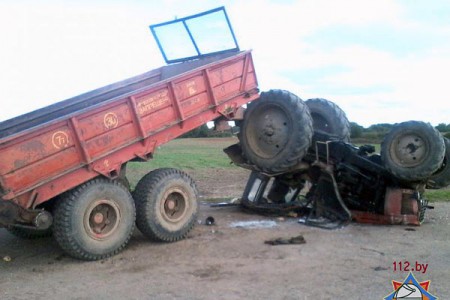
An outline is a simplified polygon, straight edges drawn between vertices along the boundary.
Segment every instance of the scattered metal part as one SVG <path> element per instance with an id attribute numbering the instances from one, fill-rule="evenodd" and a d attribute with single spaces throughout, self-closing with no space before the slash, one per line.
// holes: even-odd
<path id="1" fill-rule="evenodd" d="M 222 207 L 235 206 L 239 206 L 241 203 L 241 198 L 237 197 L 235 198 L 233 198 L 227 202 L 226 201 L 217 203 L 214 203 L 210 204 L 210 207 Z"/>
<path id="2" fill-rule="evenodd" d="M 205 220 L 205 225 L 209 226 L 214 225 L 215 225 L 215 220 L 212 216 L 208 216 Z"/>
<path id="3" fill-rule="evenodd" d="M 384 252 L 374 249 L 366 248 L 362 247 L 360 248 L 361 250 L 370 251 L 376 253 L 382 256 L 386 255 L 385 254 Z"/>
<path id="4" fill-rule="evenodd" d="M 302 235 L 299 235 L 294 237 L 288 238 L 278 238 L 270 240 L 268 240 L 264 242 L 265 244 L 274 245 L 280 245 L 299 244 L 305 244 L 306 242 L 306 241 Z"/>
<path id="5" fill-rule="evenodd" d="M 374 267 L 373 270 L 376 271 L 380 271 L 389 270 L 389 268 L 378 266 L 376 267 Z"/>
<path id="6" fill-rule="evenodd" d="M 260 220 L 262 221 L 252 220 L 254 221 L 242 221 L 234 222 L 230 224 L 230 227 L 237 228 L 247 228 L 251 229 L 260 228 L 272 228 L 278 225 L 276 223 L 275 221 Z"/>
<path id="7" fill-rule="evenodd" d="M 405 228 L 405 231 L 416 231 L 416 229 L 408 227 L 409 228 Z"/>
<path id="8" fill-rule="evenodd" d="M 215 203 L 210 205 L 210 207 L 225 207 L 238 206 L 241 204 L 237 203 L 223 202 L 219 202 L 221 203 Z"/>

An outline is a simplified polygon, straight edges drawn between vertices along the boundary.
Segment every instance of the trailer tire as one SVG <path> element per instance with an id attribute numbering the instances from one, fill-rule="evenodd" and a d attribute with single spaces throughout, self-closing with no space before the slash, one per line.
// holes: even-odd
<path id="1" fill-rule="evenodd" d="M 105 178 L 96 178 L 75 188 L 69 192 L 56 203 L 54 216 L 53 233 L 57 242 L 61 248 L 74 258 L 85 260 L 97 260 L 109 257 L 118 253 L 125 247 L 133 233 L 136 215 L 134 202 L 127 188 L 117 181 L 112 181 Z"/>
<path id="2" fill-rule="evenodd" d="M 194 181 L 189 175 L 179 170 L 170 168 L 157 169 L 147 174 L 139 181 L 133 194 L 136 203 L 137 213 L 136 224 L 139 230 L 147 237 L 154 241 L 167 242 L 173 242 L 185 238 L 194 226 L 197 218 L 198 210 L 197 198 L 198 192 Z"/>
<path id="3" fill-rule="evenodd" d="M 450 185 L 450 139 L 446 138 L 444 138 L 445 146 L 445 156 L 442 165 L 429 179 L 426 186 L 429 189 L 438 189 L 446 187 Z"/>
<path id="4" fill-rule="evenodd" d="M 245 113 L 241 129 L 238 136 L 240 141 L 244 157 L 262 171 L 269 174 L 282 173 L 290 170 L 301 161 L 311 144 L 313 129 L 312 120 L 308 109 L 304 102 L 297 96 L 287 91 L 281 90 L 272 90 L 262 93 L 259 99 L 249 104 L 248 108 Z"/>
<path id="5" fill-rule="evenodd" d="M 390 131 L 385 137 L 381 145 L 381 159 L 384 167 L 397 178 L 408 181 L 418 181 L 426 179 L 438 170 L 442 165 L 445 153 L 445 146 L 443 137 L 431 124 L 417 121 L 409 121 L 394 125 Z"/>
<path id="6" fill-rule="evenodd" d="M 334 136 L 341 140 L 345 142 L 350 142 L 350 124 L 348 120 L 344 111 L 337 105 L 331 101 L 321 98 L 312 98 L 314 99 L 309 99 L 305 102 L 309 109 L 313 122 L 314 132 L 323 133 Z"/>
<path id="7" fill-rule="evenodd" d="M 24 239 L 37 239 L 49 237 L 52 235 L 52 228 L 44 229 L 45 230 L 39 229 L 25 228 L 13 226 L 9 226 L 10 227 L 7 227 L 8 232 L 9 232 L 15 236 Z"/>

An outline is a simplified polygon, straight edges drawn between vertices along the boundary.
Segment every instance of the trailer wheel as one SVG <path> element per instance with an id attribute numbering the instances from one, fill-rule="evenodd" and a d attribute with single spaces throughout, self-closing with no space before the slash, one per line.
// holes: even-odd
<path id="1" fill-rule="evenodd" d="M 438 189 L 446 187 L 450 185 L 450 139 L 446 138 L 444 138 L 445 144 L 445 156 L 442 165 L 429 179 L 426 187 L 429 189 Z"/>
<path id="2" fill-rule="evenodd" d="M 54 215 L 53 233 L 58 244 L 70 255 L 76 258 L 86 260 L 99 260 L 116 254 L 124 248 L 128 242 L 134 229 L 135 217 L 135 209 L 134 202 L 128 190 L 123 185 L 116 181 L 111 181 L 105 178 L 96 178 L 72 190 L 56 203 Z"/>
<path id="3" fill-rule="evenodd" d="M 25 228 L 13 226 L 9 226 L 11 227 L 7 227 L 8 232 L 20 238 L 25 239 L 36 239 L 49 237 L 52 235 L 52 231 L 51 227 L 47 229 L 43 230 L 29 228 Z"/>
<path id="4" fill-rule="evenodd" d="M 173 242 L 185 238 L 195 224 L 198 212 L 197 195 L 198 194 L 196 186 L 193 180 L 188 174 L 176 169 L 166 168 L 161 168 L 153 171 L 147 174 L 139 181 L 133 194 L 136 203 L 137 213 L 136 225 L 143 234 L 152 240 L 166 242 Z"/>
<path id="5" fill-rule="evenodd" d="M 281 90 L 271 90 L 262 93 L 259 99 L 249 104 L 248 108 L 245 113 L 242 127 L 238 136 L 240 141 L 243 153 L 250 163 L 254 164 L 264 172 L 273 174 L 287 171 L 299 163 L 304 156 L 311 143 L 313 129 L 311 116 L 304 102 L 297 96 L 287 91 Z"/>
<path id="6" fill-rule="evenodd" d="M 438 170 L 442 165 L 445 152 L 444 140 L 440 133 L 428 123 L 416 121 L 409 121 L 394 125 L 390 132 L 385 137 L 381 146 L 381 157 L 384 167 L 399 179 L 410 181 L 416 181 L 426 179 Z"/>
<path id="7" fill-rule="evenodd" d="M 309 109 L 313 122 L 313 127 L 315 132 L 323 133 L 335 136 L 341 140 L 346 142 L 350 141 L 350 124 L 347 118 L 345 113 L 339 106 L 332 102 L 328 100 L 321 98 L 313 98 L 315 99 L 310 99 L 305 102 Z"/>

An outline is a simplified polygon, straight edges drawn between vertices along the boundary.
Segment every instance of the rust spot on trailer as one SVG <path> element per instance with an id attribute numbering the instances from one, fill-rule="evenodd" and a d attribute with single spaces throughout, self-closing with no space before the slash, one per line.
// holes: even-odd
<path id="1" fill-rule="evenodd" d="M 20 146 L 20 150 L 24 152 L 33 151 L 41 152 L 44 151 L 45 153 L 45 146 L 41 141 L 34 139 L 32 139 L 25 143 Z"/>
<path id="2" fill-rule="evenodd" d="M 196 97 L 185 101 L 181 103 L 181 107 L 183 108 L 187 107 L 192 106 L 192 105 L 200 102 L 200 98 L 198 97 Z"/>
<path id="3" fill-rule="evenodd" d="M 22 168 L 22 167 L 27 165 L 27 160 L 19 159 L 20 160 L 16 160 L 15 159 L 14 164 L 15 169 L 19 169 Z"/>

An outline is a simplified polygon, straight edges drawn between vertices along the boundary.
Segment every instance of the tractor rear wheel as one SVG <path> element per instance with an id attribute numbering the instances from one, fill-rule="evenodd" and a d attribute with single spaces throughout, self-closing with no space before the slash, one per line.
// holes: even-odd
<path id="1" fill-rule="evenodd" d="M 290 92 L 282 90 L 272 90 L 262 93 L 259 99 L 249 104 L 248 108 L 245 113 L 241 129 L 239 134 L 239 138 L 243 154 L 248 161 L 265 173 L 272 174 L 286 172 L 299 163 L 306 153 L 311 143 L 313 130 L 312 121 L 308 108 L 300 98 Z"/>
<path id="2" fill-rule="evenodd" d="M 444 137 L 446 151 L 445 149 L 445 156 L 442 165 L 429 179 L 426 187 L 430 189 L 438 189 L 446 187 L 450 185 L 450 139 Z"/>
<path id="3" fill-rule="evenodd" d="M 444 159 L 445 149 L 444 140 L 442 136 L 431 124 L 417 121 L 409 121 L 394 125 L 390 132 L 385 137 L 381 146 L 381 157 L 384 167 L 396 177 L 403 180 L 410 181 L 418 181 L 427 179 L 441 167 Z"/>
<path id="4" fill-rule="evenodd" d="M 313 120 L 313 124 L 314 132 L 323 133 L 329 135 L 334 136 L 343 141 L 348 142 L 350 141 L 350 124 L 347 118 L 345 113 L 339 106 L 332 102 L 328 100 L 320 98 L 313 98 L 315 99 L 310 99 L 305 102 L 309 109 L 311 116 Z"/>

